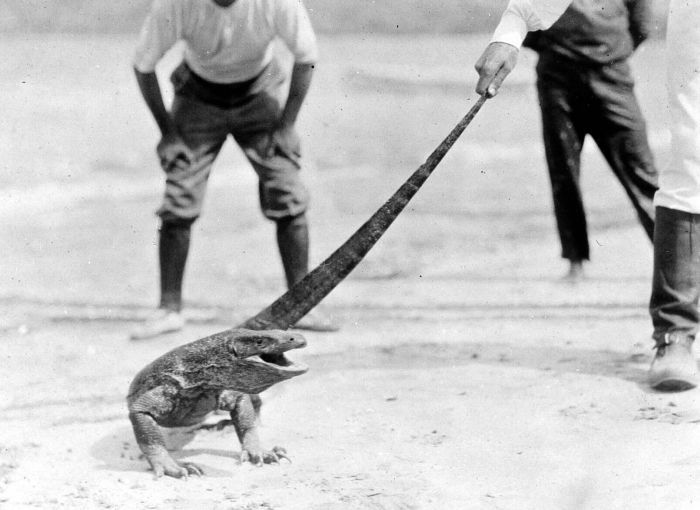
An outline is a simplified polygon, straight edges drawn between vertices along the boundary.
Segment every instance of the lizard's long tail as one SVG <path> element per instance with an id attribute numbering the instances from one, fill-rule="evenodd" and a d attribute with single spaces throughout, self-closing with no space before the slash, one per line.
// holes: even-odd
<path id="1" fill-rule="evenodd" d="M 286 329 L 293 325 L 326 297 L 360 262 L 381 237 L 425 182 L 480 109 L 486 100 L 486 96 L 481 96 L 470 110 L 426 160 L 388 200 L 342 245 L 323 262 L 269 306 L 238 327 L 257 330 L 270 329 Z"/>

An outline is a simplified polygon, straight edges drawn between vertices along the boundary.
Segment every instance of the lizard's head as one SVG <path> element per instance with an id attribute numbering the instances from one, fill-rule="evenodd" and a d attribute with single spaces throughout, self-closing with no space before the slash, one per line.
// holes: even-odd
<path id="1" fill-rule="evenodd" d="M 251 361 L 275 367 L 279 371 L 287 372 L 289 376 L 298 375 L 307 371 L 308 367 L 301 363 L 294 363 L 285 356 L 286 351 L 306 347 L 306 340 L 300 333 L 278 330 L 264 330 L 260 331 L 240 329 L 238 334 L 228 341 L 227 348 L 229 352 L 239 359 L 258 357 Z"/>

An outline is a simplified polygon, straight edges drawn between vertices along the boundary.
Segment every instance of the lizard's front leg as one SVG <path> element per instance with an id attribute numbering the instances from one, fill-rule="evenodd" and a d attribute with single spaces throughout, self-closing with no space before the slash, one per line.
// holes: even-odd
<path id="1" fill-rule="evenodd" d="M 261 446 L 257 430 L 258 424 L 258 415 L 261 401 L 257 395 L 249 395 L 226 389 L 221 395 L 219 401 L 219 408 L 230 411 L 231 419 L 241 445 L 241 462 L 247 461 L 259 466 L 266 464 L 279 462 L 283 458 L 289 460 L 283 447 L 276 446 L 271 450 L 264 450 Z"/>

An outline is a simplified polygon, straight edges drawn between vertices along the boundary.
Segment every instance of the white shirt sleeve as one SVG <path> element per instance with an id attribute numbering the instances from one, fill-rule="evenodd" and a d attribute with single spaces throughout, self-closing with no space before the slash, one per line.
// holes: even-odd
<path id="1" fill-rule="evenodd" d="M 183 13 L 174 0 L 154 0 L 150 11 L 141 29 L 132 65 L 140 72 L 147 73 L 155 71 L 156 65 L 164 55 L 182 36 Z"/>
<path id="2" fill-rule="evenodd" d="M 510 0 L 494 33 L 491 42 L 504 42 L 519 48 L 526 35 L 530 31 L 547 29 L 561 16 L 573 0 Z"/>
<path id="3" fill-rule="evenodd" d="M 275 26 L 277 34 L 282 40 L 293 54 L 296 63 L 305 63 L 309 64 L 317 62 L 318 56 L 318 50 L 316 37 L 307 12 L 302 0 L 275 0 L 276 7 Z"/>

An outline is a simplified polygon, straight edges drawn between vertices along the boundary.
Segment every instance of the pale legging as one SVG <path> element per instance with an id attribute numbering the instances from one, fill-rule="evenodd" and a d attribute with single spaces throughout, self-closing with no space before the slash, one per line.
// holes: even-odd
<path id="1" fill-rule="evenodd" d="M 700 214 L 700 5 L 698 0 L 671 0 L 669 8 L 667 39 L 667 82 L 670 110 L 671 150 L 671 161 L 660 169 L 659 190 L 655 197 L 655 205 L 692 213 Z"/>

